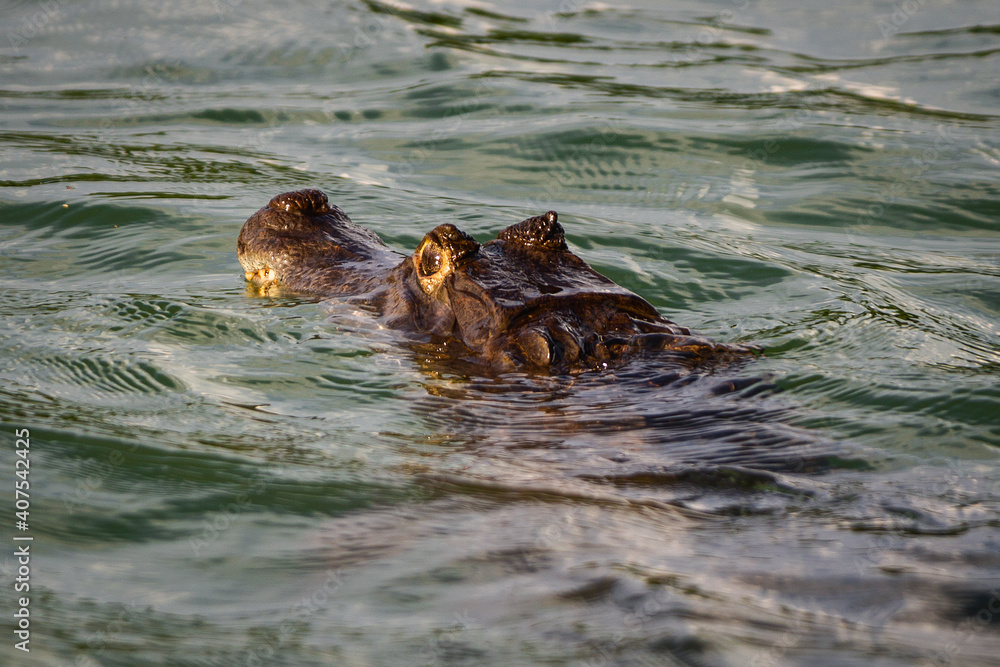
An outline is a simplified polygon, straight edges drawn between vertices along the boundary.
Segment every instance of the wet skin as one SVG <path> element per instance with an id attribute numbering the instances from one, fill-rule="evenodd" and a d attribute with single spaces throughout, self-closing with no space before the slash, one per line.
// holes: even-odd
<path id="1" fill-rule="evenodd" d="M 278 195 L 246 221 L 237 241 L 238 256 L 250 284 L 265 295 L 276 288 L 326 297 L 352 297 L 372 306 L 390 327 L 460 340 L 477 361 L 498 370 L 523 369 L 568 373 L 603 367 L 616 361 L 646 354 L 672 355 L 696 363 L 755 353 L 755 348 L 714 342 L 662 318 L 650 303 L 598 273 L 568 249 L 554 210 L 508 227 L 484 245 L 450 224 L 439 225 L 427 234 L 410 257 L 389 250 L 376 234 L 355 224 L 319 190 L 310 189 Z"/>

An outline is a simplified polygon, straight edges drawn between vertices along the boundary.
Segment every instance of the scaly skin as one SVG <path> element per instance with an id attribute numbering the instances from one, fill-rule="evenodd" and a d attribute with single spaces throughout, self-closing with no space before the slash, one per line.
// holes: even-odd
<path id="1" fill-rule="evenodd" d="M 501 230 L 496 239 L 481 245 L 451 224 L 441 224 L 426 235 L 412 256 L 406 257 L 389 250 L 377 235 L 355 224 L 318 189 L 280 194 L 247 220 L 237 242 L 238 255 L 249 282 L 265 294 L 275 287 L 326 297 L 355 297 L 373 306 L 390 327 L 459 339 L 482 363 L 500 370 L 519 368 L 557 372 L 572 372 L 603 367 L 616 360 L 651 353 L 670 354 L 697 362 L 754 354 L 753 347 L 716 343 L 662 318 L 650 303 L 600 274 L 568 249 L 554 210 Z"/>

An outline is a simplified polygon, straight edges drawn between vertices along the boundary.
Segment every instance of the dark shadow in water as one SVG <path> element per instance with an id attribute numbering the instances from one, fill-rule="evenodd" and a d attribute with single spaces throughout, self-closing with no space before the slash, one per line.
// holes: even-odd
<path id="1" fill-rule="evenodd" d="M 605 370 L 557 376 L 514 373 L 489 376 L 483 368 L 460 359 L 461 355 L 433 343 L 408 343 L 426 374 L 427 397 L 412 406 L 440 444 L 445 467 L 450 453 L 461 453 L 481 462 L 454 473 L 433 464 L 420 476 L 425 482 L 459 490 L 637 505 L 715 515 L 770 513 L 788 503 L 824 494 L 822 482 L 812 482 L 834 468 L 867 468 L 858 449 L 789 425 L 797 410 L 780 399 L 770 378 L 750 374 L 754 361 L 692 366 L 689 361 L 660 353 L 638 358 Z"/>

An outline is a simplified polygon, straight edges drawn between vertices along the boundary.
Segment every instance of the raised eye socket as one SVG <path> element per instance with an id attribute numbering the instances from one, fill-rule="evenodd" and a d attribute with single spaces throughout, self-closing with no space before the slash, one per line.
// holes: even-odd
<path id="1" fill-rule="evenodd" d="M 430 276 L 436 274 L 441 268 L 443 264 L 443 257 L 440 248 L 429 244 L 421 254 L 420 265 L 421 271 L 424 276 Z"/>

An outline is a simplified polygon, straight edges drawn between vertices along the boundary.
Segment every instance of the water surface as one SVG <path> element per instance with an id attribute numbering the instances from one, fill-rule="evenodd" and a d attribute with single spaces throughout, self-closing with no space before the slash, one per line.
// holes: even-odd
<path id="1" fill-rule="evenodd" d="M 4 661 L 40 665 L 995 665 L 1000 636 L 1000 154 L 998 17 L 993 3 L 651 2 L 410 2 L 56 2 L 8 1 L 0 11 L 0 242 L 3 363 L 0 408 L 8 463 L 17 427 L 31 429 L 32 636 L 30 656 L 0 643 Z M 766 355 L 748 364 L 694 370 L 653 363 L 570 377 L 494 376 L 406 338 L 342 304 L 248 295 L 234 251 L 240 224 L 276 193 L 319 186 L 357 221 L 407 253 L 438 223 L 452 222 L 484 242 L 509 223 L 555 208 L 576 253 L 683 325 L 722 341 L 760 343 Z M 12 547 L 0 560 L 2 609 L 14 612 Z M 3 465 L 4 497 L 13 506 L 13 463 Z"/>

